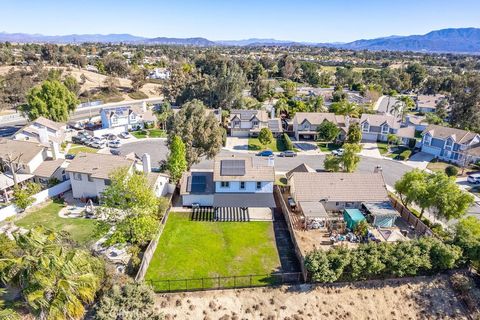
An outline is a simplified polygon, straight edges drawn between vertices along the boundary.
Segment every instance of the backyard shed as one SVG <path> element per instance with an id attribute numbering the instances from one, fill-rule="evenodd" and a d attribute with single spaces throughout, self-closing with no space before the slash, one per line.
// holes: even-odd
<path id="1" fill-rule="evenodd" d="M 397 217 L 399 216 L 399 214 L 388 200 L 383 202 L 367 203 L 362 204 L 363 207 L 373 219 L 372 224 L 376 227 L 388 228 L 393 226 Z"/>
<path id="2" fill-rule="evenodd" d="M 366 220 L 360 210 L 356 209 L 344 209 L 343 214 L 344 219 L 346 223 L 347 228 L 351 229 L 352 230 L 362 221 Z"/>

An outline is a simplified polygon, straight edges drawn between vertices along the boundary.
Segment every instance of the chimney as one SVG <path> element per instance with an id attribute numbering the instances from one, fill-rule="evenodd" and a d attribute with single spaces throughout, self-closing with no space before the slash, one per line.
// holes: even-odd
<path id="1" fill-rule="evenodd" d="M 57 160 L 60 154 L 60 151 L 59 144 L 53 141 L 50 141 L 50 143 L 52 158 L 53 160 Z"/>
<path id="2" fill-rule="evenodd" d="M 151 159 L 149 154 L 148 153 L 144 153 L 142 157 L 143 170 L 145 174 L 149 174 L 151 171 Z"/>
<path id="3" fill-rule="evenodd" d="M 346 115 L 345 118 L 345 126 L 348 130 L 350 123 L 350 116 Z"/>
<path id="4" fill-rule="evenodd" d="M 274 158 L 275 157 L 272 156 L 268 157 L 267 164 L 268 166 L 273 167 L 274 167 Z"/>
<path id="5" fill-rule="evenodd" d="M 382 167 L 378 165 L 374 168 L 374 173 L 382 173 L 383 171 Z"/>
<path id="6" fill-rule="evenodd" d="M 145 112 L 147 111 L 147 104 L 144 100 L 142 103 L 142 111 Z"/>
<path id="7" fill-rule="evenodd" d="M 272 106 L 271 111 L 271 119 L 274 119 L 275 117 L 275 107 Z"/>

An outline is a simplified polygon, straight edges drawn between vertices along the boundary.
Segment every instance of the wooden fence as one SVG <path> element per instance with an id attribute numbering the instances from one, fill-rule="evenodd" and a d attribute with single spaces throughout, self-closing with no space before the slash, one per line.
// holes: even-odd
<path id="1" fill-rule="evenodd" d="M 434 235 L 433 231 L 409 210 L 400 202 L 396 199 L 390 195 L 390 199 L 394 207 L 400 214 L 402 218 L 406 221 L 412 226 L 414 227 L 416 232 L 421 235 L 431 236 L 435 236 Z"/>
<path id="2" fill-rule="evenodd" d="M 297 242 L 293 228 L 293 226 L 289 214 L 289 210 L 287 205 L 284 200 L 283 196 L 278 186 L 274 186 L 274 196 L 278 207 L 279 204 L 286 221 L 291 238 L 293 243 L 296 255 L 299 261 L 304 281 L 307 281 L 308 274 L 305 268 L 304 261 L 304 256 L 301 251 Z"/>
<path id="3" fill-rule="evenodd" d="M 156 250 L 159 240 L 167 221 L 170 212 L 173 195 L 173 193 L 170 197 L 169 202 L 170 204 L 163 217 L 160 223 L 159 229 L 157 233 L 154 238 L 150 242 L 145 251 L 138 271 L 135 277 L 135 281 L 142 281 L 144 278 L 152 258 Z"/>

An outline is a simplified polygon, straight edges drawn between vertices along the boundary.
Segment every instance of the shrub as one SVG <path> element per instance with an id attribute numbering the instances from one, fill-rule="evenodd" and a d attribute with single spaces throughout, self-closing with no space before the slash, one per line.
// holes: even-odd
<path id="1" fill-rule="evenodd" d="M 458 174 L 458 168 L 452 165 L 450 165 L 445 168 L 445 174 L 450 177 L 455 176 L 459 175 Z"/>
<path id="2" fill-rule="evenodd" d="M 411 150 L 406 150 L 402 152 L 398 155 L 398 160 L 408 160 L 412 152 Z"/>
<path id="3" fill-rule="evenodd" d="M 293 150 L 293 144 L 289 136 L 288 136 L 285 132 L 282 136 L 284 144 L 286 150 Z"/>
<path id="4" fill-rule="evenodd" d="M 425 237 L 417 240 L 393 243 L 388 242 L 363 244 L 353 249 L 349 249 L 343 246 L 333 248 L 327 251 L 319 250 L 308 253 L 305 260 L 305 265 L 313 281 L 329 283 L 328 282 L 372 279 L 381 276 L 413 276 L 421 274 L 429 274 L 456 267 L 459 263 L 462 251 L 458 246 L 447 244 L 433 237 Z"/>

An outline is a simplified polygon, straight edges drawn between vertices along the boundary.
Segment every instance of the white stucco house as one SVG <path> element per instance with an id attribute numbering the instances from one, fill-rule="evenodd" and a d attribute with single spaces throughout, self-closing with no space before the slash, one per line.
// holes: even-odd
<path id="1" fill-rule="evenodd" d="M 217 215 L 220 216 L 231 210 L 234 212 L 238 211 L 248 216 L 247 220 L 254 219 L 255 215 L 267 214 L 271 220 L 272 215 L 271 208 L 275 208 L 275 202 L 273 196 L 273 189 L 275 178 L 273 159 L 267 163 L 255 163 L 251 157 L 232 156 L 230 157 L 219 157 L 215 158 L 213 171 L 200 171 L 188 172 L 182 177 L 180 193 L 182 197 L 182 202 L 183 206 L 190 206 L 213 207 Z"/>
<path id="2" fill-rule="evenodd" d="M 102 125 L 102 129 L 109 129 L 118 128 L 121 130 L 126 131 L 131 129 L 142 128 L 147 124 L 154 124 L 156 121 L 156 117 L 153 113 L 152 110 L 148 109 L 145 102 L 140 106 L 135 105 L 129 106 L 121 106 L 106 108 L 101 109 L 100 114 Z"/>

